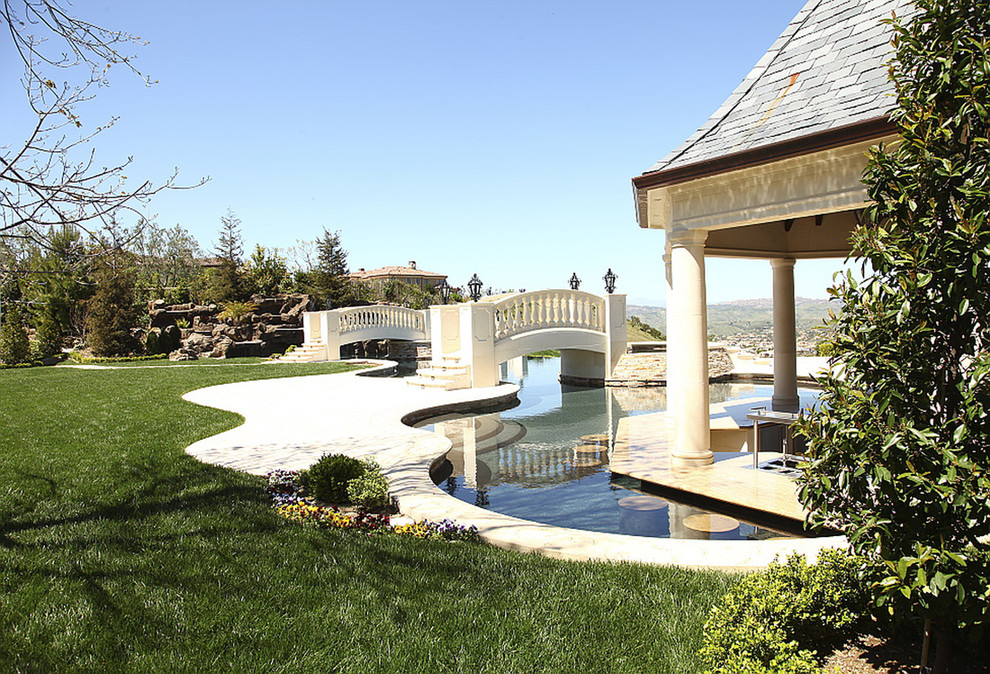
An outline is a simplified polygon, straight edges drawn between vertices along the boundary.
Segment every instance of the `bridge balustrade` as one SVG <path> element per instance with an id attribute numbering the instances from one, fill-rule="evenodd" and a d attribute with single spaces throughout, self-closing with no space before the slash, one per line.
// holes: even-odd
<path id="1" fill-rule="evenodd" d="M 518 294 L 494 303 L 495 321 L 495 339 L 500 340 L 522 333 L 536 330 L 560 328 L 574 328 L 605 332 L 604 318 L 605 310 L 605 298 L 579 291 L 555 290 L 545 290 Z"/>
<path id="2" fill-rule="evenodd" d="M 401 307 L 380 305 L 361 307 L 354 307 L 337 310 L 340 322 L 339 334 L 343 334 L 377 328 L 386 331 L 390 329 L 396 329 L 420 332 L 425 332 L 425 312 Z"/>

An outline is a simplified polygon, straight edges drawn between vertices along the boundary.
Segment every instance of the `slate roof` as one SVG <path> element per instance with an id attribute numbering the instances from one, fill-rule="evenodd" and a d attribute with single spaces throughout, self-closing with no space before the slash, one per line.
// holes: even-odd
<path id="1" fill-rule="evenodd" d="M 646 174 L 667 170 L 883 116 L 895 105 L 885 63 L 892 53 L 890 26 L 879 22 L 894 10 L 900 17 L 912 13 L 913 7 L 909 0 L 809 0 L 739 86 L 703 126 L 680 146 L 648 170 Z"/>

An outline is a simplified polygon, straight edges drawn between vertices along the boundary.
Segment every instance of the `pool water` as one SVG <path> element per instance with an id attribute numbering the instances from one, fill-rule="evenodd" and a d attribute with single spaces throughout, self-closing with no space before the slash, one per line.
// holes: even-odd
<path id="1" fill-rule="evenodd" d="M 522 360 L 521 373 L 503 369 L 503 379 L 520 383 L 519 405 L 506 411 L 475 415 L 447 415 L 426 420 L 416 425 L 450 438 L 453 448 L 431 473 L 435 483 L 455 498 L 507 515 L 552 525 L 601 532 L 657 537 L 740 540 L 761 539 L 793 535 L 741 519 L 738 514 L 713 512 L 644 492 L 638 480 L 611 474 L 608 468 L 607 440 L 596 453 L 588 436 L 614 437 L 621 418 L 666 409 L 666 388 L 611 389 L 571 387 L 559 384 L 560 361 L 556 358 Z M 712 384 L 711 402 L 748 398 L 767 398 L 772 395 L 772 386 L 737 383 Z M 716 460 L 739 457 L 740 453 L 715 453 Z M 803 402 L 813 399 L 814 393 L 802 391 Z"/>

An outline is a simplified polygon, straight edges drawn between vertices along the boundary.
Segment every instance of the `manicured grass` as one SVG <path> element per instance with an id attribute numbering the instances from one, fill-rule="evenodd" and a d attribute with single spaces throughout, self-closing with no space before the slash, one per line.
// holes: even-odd
<path id="1" fill-rule="evenodd" d="M 336 363 L 276 366 L 97 370 L 42 368 L 0 372 L 0 669 L 19 671 L 126 669 L 134 671 L 461 671 L 468 672 L 601 671 L 695 672 L 703 620 L 711 603 L 736 581 L 729 575 L 627 565 L 565 563 L 474 544 L 436 542 L 309 529 L 280 520 L 269 507 L 259 478 L 199 463 L 182 452 L 189 443 L 239 424 L 238 416 L 180 400 L 181 392 L 220 383 L 334 371 Z"/>

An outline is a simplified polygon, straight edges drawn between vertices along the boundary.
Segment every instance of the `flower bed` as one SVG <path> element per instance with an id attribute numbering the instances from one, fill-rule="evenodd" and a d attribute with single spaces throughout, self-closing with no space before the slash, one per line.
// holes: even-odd
<path id="1" fill-rule="evenodd" d="M 297 471 L 274 470 L 268 474 L 266 490 L 277 513 L 288 520 L 315 527 L 360 531 L 365 532 L 369 535 L 394 534 L 433 540 L 458 541 L 480 541 L 477 528 L 473 526 L 464 526 L 447 519 L 438 522 L 422 521 L 392 526 L 389 513 L 383 512 L 370 512 L 363 508 L 345 510 L 338 506 L 321 503 L 305 494 L 299 483 Z"/>

